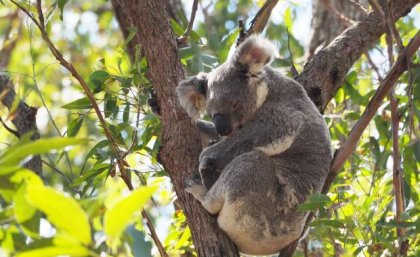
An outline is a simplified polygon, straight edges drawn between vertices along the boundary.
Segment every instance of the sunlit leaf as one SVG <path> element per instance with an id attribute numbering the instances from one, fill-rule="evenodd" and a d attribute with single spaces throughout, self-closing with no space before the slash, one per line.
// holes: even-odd
<path id="1" fill-rule="evenodd" d="M 323 194 L 314 194 L 310 196 L 308 201 L 304 203 L 299 205 L 298 209 L 302 211 L 316 210 L 317 209 L 326 206 L 331 203 L 331 200 L 327 195 Z"/>
<path id="2" fill-rule="evenodd" d="M 74 199 L 63 194 L 49 187 L 37 186 L 30 186 L 28 189 L 28 193 L 27 197 L 31 204 L 41 211 L 46 214 L 48 220 L 61 232 L 86 245 L 91 244 L 91 231 L 88 216 Z"/>
<path id="3" fill-rule="evenodd" d="M 86 143 L 87 143 L 88 139 L 74 138 L 49 138 L 47 139 L 41 139 L 24 144 L 17 148 L 15 148 L 11 151 L 6 150 L 3 156 L 0 157 L 0 165 L 7 165 L 18 164 L 22 160 L 32 155 L 36 155 L 49 152 L 52 150 L 66 148 L 64 147 Z"/>
<path id="4" fill-rule="evenodd" d="M 89 256 L 89 250 L 85 247 L 78 245 L 68 245 L 64 246 L 50 246 L 33 249 L 26 251 L 21 252 L 14 256 L 17 257 L 46 257 L 67 256 L 71 256 L 75 257 L 79 256 L 82 257 Z"/>
<path id="5" fill-rule="evenodd" d="M 107 242 L 111 247 L 115 245 L 123 231 L 131 221 L 135 213 L 141 211 L 146 203 L 152 195 L 157 189 L 157 186 L 152 186 L 150 187 L 141 187 L 130 193 L 130 195 L 124 198 L 118 202 L 105 213 L 104 218 L 104 230 L 108 237 Z"/>
<path id="6" fill-rule="evenodd" d="M 85 116 L 81 116 L 77 118 L 70 121 L 68 125 L 67 132 L 67 136 L 69 137 L 73 137 L 77 135 L 77 134 L 80 130 L 82 126 L 83 122 Z"/>
<path id="7" fill-rule="evenodd" d="M 287 30 L 292 30 L 293 25 L 292 14 L 291 8 L 290 7 L 286 9 L 284 15 L 284 25 L 289 29 Z"/>
<path id="8" fill-rule="evenodd" d="M 97 70 L 90 74 L 89 79 L 89 86 L 93 93 L 97 93 L 103 90 L 103 86 L 105 83 L 110 77 L 109 73 L 107 71 L 103 70 Z"/>
<path id="9" fill-rule="evenodd" d="M 60 12 L 60 19 L 63 20 L 64 5 L 65 6 L 67 4 L 68 0 L 59 0 L 57 1 Z"/>
<path id="10" fill-rule="evenodd" d="M 91 109 L 92 107 L 92 106 L 88 98 L 87 97 L 83 97 L 83 98 L 78 99 L 62 106 L 61 108 L 72 110 L 75 109 Z"/>

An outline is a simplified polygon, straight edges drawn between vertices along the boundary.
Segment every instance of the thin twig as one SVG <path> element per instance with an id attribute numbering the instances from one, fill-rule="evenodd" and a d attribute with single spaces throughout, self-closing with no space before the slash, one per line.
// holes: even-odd
<path id="1" fill-rule="evenodd" d="M 357 8 L 361 11 L 366 15 L 368 14 L 368 10 L 363 6 L 359 3 L 352 0 L 347 0 L 348 3 Z"/>
<path id="2" fill-rule="evenodd" d="M 0 122 L 7 131 L 14 135 L 18 138 L 20 138 L 20 135 L 18 131 L 11 128 L 7 126 L 7 125 L 0 116 Z"/>
<path id="3" fill-rule="evenodd" d="M 198 0 L 194 0 L 192 7 L 192 9 L 190 19 L 187 27 L 184 33 L 178 39 L 178 43 L 179 45 L 183 45 L 185 44 L 187 39 L 190 35 L 192 31 L 193 25 L 195 20 L 196 14 L 198 7 Z"/>
<path id="4" fill-rule="evenodd" d="M 38 14 L 39 21 L 40 27 L 41 25 L 41 30 L 45 30 L 45 24 L 44 17 L 42 9 L 42 2 L 41 0 L 37 0 L 37 1 L 36 5 Z"/>
<path id="5" fill-rule="evenodd" d="M 334 7 L 329 0 L 320 0 L 324 6 L 328 8 L 338 19 L 342 24 L 343 26 L 347 27 L 354 24 L 355 22 Z"/>
<path id="6" fill-rule="evenodd" d="M 290 36 L 288 28 L 286 28 L 287 36 L 287 43 L 288 49 L 290 56 L 291 68 L 290 68 L 293 78 L 297 78 L 295 77 L 299 76 L 299 74 L 294 64 L 292 50 L 291 52 L 290 45 Z"/>
<path id="7" fill-rule="evenodd" d="M 395 19 L 393 14 L 392 11 L 392 1 L 388 1 L 387 8 L 386 6 L 386 11 L 387 15 L 386 16 L 387 18 L 387 22 L 391 33 L 395 40 L 397 44 L 398 49 L 400 52 L 404 48 L 403 43 L 397 28 L 395 23 Z"/>
<path id="8" fill-rule="evenodd" d="M 378 68 L 371 58 L 369 53 L 366 49 L 365 53 L 364 53 L 366 57 L 368 62 L 371 67 L 375 72 L 377 75 L 379 81 L 382 81 L 383 79 L 380 73 Z"/>
<path id="9" fill-rule="evenodd" d="M 46 161 L 41 159 L 42 163 L 48 166 L 49 167 L 54 171 L 61 175 L 66 181 L 68 185 L 70 190 L 71 190 L 75 193 L 81 195 L 81 191 L 71 187 L 72 183 L 68 177 L 63 173 L 65 172 L 60 171 L 58 168 Z"/>

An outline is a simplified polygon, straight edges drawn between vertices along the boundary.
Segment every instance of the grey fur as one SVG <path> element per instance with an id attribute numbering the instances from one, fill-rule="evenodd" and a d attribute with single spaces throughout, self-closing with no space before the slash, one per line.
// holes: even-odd
<path id="1" fill-rule="evenodd" d="M 298 237 L 302 231 L 307 213 L 297 211 L 297 206 L 307 200 L 309 195 L 320 191 L 329 169 L 332 158 L 329 132 L 324 120 L 305 92 L 301 85 L 275 71 L 267 65 L 275 52 L 271 43 L 259 36 L 252 36 L 244 42 L 231 59 L 208 74 L 200 74 L 200 78 L 194 78 L 181 82 L 177 89 L 180 102 L 195 120 L 204 109 L 193 109 L 194 104 L 187 101 L 196 98 L 199 93 L 205 100 L 205 110 L 211 118 L 218 112 L 226 116 L 227 122 L 232 128 L 232 132 L 216 143 L 204 149 L 201 154 L 199 170 L 205 187 L 190 180 L 186 186 L 186 191 L 192 194 L 210 213 L 218 215 L 218 224 L 229 236 L 243 253 L 257 255 L 276 253 Z M 197 90 L 197 81 L 206 81 L 206 90 Z M 207 177 L 218 180 L 214 181 L 205 181 Z"/>

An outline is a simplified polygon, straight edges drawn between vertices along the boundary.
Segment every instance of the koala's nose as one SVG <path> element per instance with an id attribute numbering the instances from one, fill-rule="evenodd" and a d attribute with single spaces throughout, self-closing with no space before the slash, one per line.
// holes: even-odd
<path id="1" fill-rule="evenodd" d="M 221 136 L 225 136 L 230 134 L 232 132 L 232 128 L 230 123 L 228 119 L 225 115 L 218 113 L 213 116 L 213 122 L 215 125 L 216 129 Z"/>

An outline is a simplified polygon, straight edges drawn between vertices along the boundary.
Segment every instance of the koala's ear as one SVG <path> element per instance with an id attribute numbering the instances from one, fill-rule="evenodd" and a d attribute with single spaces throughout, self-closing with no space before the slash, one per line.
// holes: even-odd
<path id="1" fill-rule="evenodd" d="M 241 44 L 237 50 L 234 55 L 233 60 L 245 66 L 248 72 L 252 74 L 258 73 L 262 70 L 264 66 L 269 64 L 273 59 L 277 51 L 275 47 L 271 42 L 264 38 L 260 35 L 251 35 Z"/>
<path id="2" fill-rule="evenodd" d="M 195 119 L 199 118 L 200 114 L 205 111 L 206 103 L 207 79 L 207 73 L 201 73 L 196 76 L 189 78 L 180 82 L 176 89 L 177 93 L 178 99 L 181 105 L 187 112 L 191 118 Z"/>

